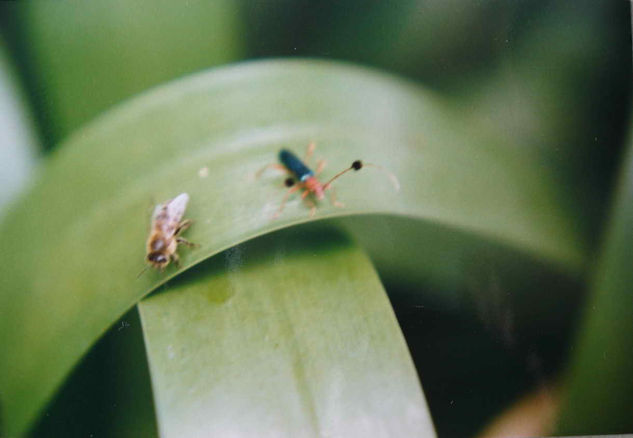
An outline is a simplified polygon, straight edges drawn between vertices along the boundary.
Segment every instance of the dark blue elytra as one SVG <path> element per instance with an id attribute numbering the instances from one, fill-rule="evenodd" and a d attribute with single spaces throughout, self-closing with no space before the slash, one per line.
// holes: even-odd
<path id="1" fill-rule="evenodd" d="M 314 175 L 314 173 L 294 154 L 292 152 L 285 149 L 282 149 L 279 153 L 279 158 L 280 162 L 292 172 L 293 172 L 298 179 L 303 182 L 308 178 Z"/>

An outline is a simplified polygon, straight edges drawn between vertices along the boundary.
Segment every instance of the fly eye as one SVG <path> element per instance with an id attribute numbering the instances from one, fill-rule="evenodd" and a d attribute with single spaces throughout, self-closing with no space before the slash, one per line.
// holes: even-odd
<path id="1" fill-rule="evenodd" d="M 287 177 L 284 183 L 286 187 L 291 187 L 295 184 L 295 180 L 294 179 L 289 177 L 288 179 Z"/>
<path id="2" fill-rule="evenodd" d="M 157 263 L 164 263 L 167 261 L 167 257 L 165 255 L 158 253 L 152 253 L 148 255 L 148 260 Z"/>
<path id="3" fill-rule="evenodd" d="M 353 162 L 351 167 L 356 171 L 360 170 L 363 166 L 362 162 L 359 160 L 357 160 Z"/>

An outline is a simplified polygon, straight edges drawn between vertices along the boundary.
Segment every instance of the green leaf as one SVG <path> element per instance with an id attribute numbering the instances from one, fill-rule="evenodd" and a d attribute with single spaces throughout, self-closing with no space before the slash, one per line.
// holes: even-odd
<path id="1" fill-rule="evenodd" d="M 482 309 L 497 309 L 502 301 L 512 312 L 513 323 L 518 331 L 522 329 L 532 333 L 551 329 L 561 335 L 564 331 L 561 323 L 569 320 L 580 298 L 577 292 L 581 286 L 579 276 L 562 272 L 546 260 L 536 259 L 528 254 L 517 251 L 483 236 L 407 217 L 378 215 L 342 217 L 335 221 L 367 252 L 393 300 L 397 296 L 414 306 L 423 302 L 434 309 L 457 313 L 467 319 L 474 317 L 481 318 L 486 325 L 494 318 Z M 555 282 L 557 293 L 553 294 L 549 285 Z"/>
<path id="2" fill-rule="evenodd" d="M 630 410 L 633 405 L 633 301 L 630 288 L 633 283 L 633 271 L 630 264 L 633 259 L 633 131 L 631 129 L 628 150 L 624 159 L 613 210 L 605 236 L 605 240 L 590 289 L 591 294 L 586 304 L 584 318 L 576 344 L 567 378 L 567 385 L 558 426 L 559 434 L 589 434 L 630 433 L 633 429 L 633 417 Z"/>
<path id="3" fill-rule="evenodd" d="M 0 143 L 3 147 L 0 147 L 0 218 L 4 215 L 5 210 L 10 203 L 25 186 L 35 167 L 36 153 L 39 148 L 38 142 L 33 133 L 33 126 L 27 111 L 24 99 L 15 77 L 12 67 L 6 53 L 4 41 L 0 37 Z"/>
<path id="4" fill-rule="evenodd" d="M 151 206 L 186 191 L 192 197 L 186 217 L 196 220 L 186 237 L 202 246 L 193 250 L 181 249 L 183 269 L 250 238 L 294 224 L 335 216 L 382 213 L 419 218 L 492 239 L 574 271 L 582 265 L 584 250 L 571 213 L 562 209 L 546 167 L 521 151 L 467 131 L 439 97 L 406 81 L 350 66 L 314 61 L 276 61 L 245 64 L 177 81 L 118 108 L 73 135 L 48 162 L 45 171 L 29 196 L 9 216 L 0 233 L 3 243 L 0 264 L 0 384 L 8 431 L 15 435 L 25 430 L 76 362 L 114 321 L 146 294 L 179 272 L 172 266 L 163 274 L 151 271 L 136 279 L 142 267 Z M 278 150 L 284 146 L 300 153 L 311 140 L 318 145 L 316 155 L 329 160 L 324 179 L 349 166 L 357 157 L 383 166 L 398 175 L 403 189 L 396 194 L 387 176 L 370 167 L 336 182 L 338 198 L 347 205 L 342 210 L 323 202 L 312 220 L 305 205 L 295 198 L 278 221 L 270 221 L 284 194 L 283 177 L 271 171 L 257 181 L 253 176 L 263 165 L 275 161 Z"/>
<path id="5" fill-rule="evenodd" d="M 59 140 L 101 112 L 122 100 L 151 87 L 192 72 L 238 59 L 244 52 L 244 31 L 237 3 L 229 0 L 189 0 L 184 4 L 167 0 L 154 0 L 150 7 L 144 1 L 130 0 L 115 0 L 91 2 L 66 0 L 58 2 L 37 2 L 20 4 L 17 16 L 22 47 L 21 53 L 30 69 L 42 112 L 54 141 Z"/>
<path id="6" fill-rule="evenodd" d="M 31 432 L 31 436 L 40 438 L 75 437 L 88 437 L 92 434 L 100 437 L 125 438 L 149 438 L 158 436 L 158 432 L 148 365 L 145 352 L 142 329 L 138 312 L 136 307 L 121 318 L 93 347 L 82 359 L 71 375 L 64 383 Z"/>
<path id="7" fill-rule="evenodd" d="M 200 436 L 255 436 L 263 434 L 274 436 L 434 436 L 433 426 L 405 343 L 385 292 L 371 264 L 362 251 L 330 230 L 297 227 L 287 232 L 275 233 L 229 250 L 162 289 L 139 304 L 150 366 L 161 437 Z"/>

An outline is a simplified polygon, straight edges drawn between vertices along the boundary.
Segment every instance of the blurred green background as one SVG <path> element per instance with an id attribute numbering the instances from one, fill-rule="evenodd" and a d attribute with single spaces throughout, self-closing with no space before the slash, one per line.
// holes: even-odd
<path id="1" fill-rule="evenodd" d="M 553 171 L 565 195 L 560 200 L 577 214 L 576 225 L 588 242 L 589 262 L 600 257 L 620 169 L 625 167 L 631 91 L 631 18 L 629 1 L 537 0 L 518 2 L 495 0 L 322 0 L 231 0 L 174 2 L 165 0 L 154 2 L 113 0 L 93 2 L 76 1 L 0 3 L 0 210 L 5 215 L 20 189 L 26 186 L 41 159 L 55 152 L 61 141 L 105 111 L 150 88 L 208 68 L 239 61 L 273 57 L 316 57 L 361 64 L 404 76 L 435 91 L 475 129 L 496 135 L 511 149 L 523 149 Z M 573 353 L 574 338 L 588 290 L 592 287 L 596 267 L 589 263 L 580 275 L 568 273 L 451 228 L 422 235 L 418 229 L 410 233 L 432 251 L 427 270 L 415 278 L 402 277 L 387 254 L 370 253 L 381 275 L 414 360 L 439 436 L 474 436 L 495 416 L 531 389 L 557 381 Z M 148 379 L 146 368 L 122 371 L 111 364 L 140 346 L 139 322 L 132 311 L 92 350 L 50 407 L 34 435 L 55 436 L 60 430 L 77 437 L 124 411 L 125 379 Z M 354 226 L 370 229 L 410 226 L 405 219 L 377 218 L 359 220 Z M 152 397 L 148 386 L 134 396 L 146 401 Z M 120 328 L 137 334 L 125 339 Z M 107 375 L 105 380 L 93 380 L 94 375 Z M 601 433 L 615 432 L 607 425 Z"/>

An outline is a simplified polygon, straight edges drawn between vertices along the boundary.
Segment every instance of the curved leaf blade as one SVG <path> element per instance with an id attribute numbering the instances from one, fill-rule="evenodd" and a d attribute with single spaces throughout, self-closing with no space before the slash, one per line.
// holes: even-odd
<path id="1" fill-rule="evenodd" d="M 49 404 L 45 407 L 45 412 L 30 432 L 29 436 L 41 438 L 74 437 L 89 437 L 94 434 L 104 438 L 155 438 L 159 437 L 150 378 L 138 309 L 134 308 L 123 316 L 90 350 L 83 358 Z"/>
<path id="2" fill-rule="evenodd" d="M 229 250 L 201 266 L 189 275 L 139 303 L 151 372 L 161 437 L 204 436 L 434 436 L 432 423 L 405 343 L 385 292 L 370 262 L 357 247 L 329 230 L 300 228 L 272 234 Z"/>
<path id="3" fill-rule="evenodd" d="M 407 82 L 363 69 L 319 61 L 276 61 L 245 64 L 187 78 L 149 93 L 110 113 L 73 135 L 51 160 L 36 187 L 5 223 L 1 233 L 4 247 L 0 260 L 0 382 L 7 425 L 11 434 L 23 431 L 74 364 L 102 332 L 141 297 L 177 273 L 172 267 L 165 275 L 153 271 L 136 280 L 142 264 L 152 198 L 157 203 L 186 191 L 192 196 L 187 216 L 197 221 L 186 236 L 202 246 L 194 251 L 181 251 L 184 269 L 236 244 L 266 232 L 312 220 L 299 200 L 290 203 L 280 221 L 270 221 L 283 195 L 283 177 L 269 174 L 256 182 L 254 172 L 275 159 L 278 150 L 284 146 L 299 152 L 312 140 L 318 144 L 318 155 L 330 160 L 324 179 L 359 158 L 379 164 L 395 172 L 403 186 L 398 195 L 384 176 L 368 169 L 337 183 L 338 198 L 347 204 L 344 210 L 322 204 L 315 219 L 355 214 L 386 213 L 422 218 L 478 234 L 547 259 L 569 269 L 578 269 L 583 259 L 583 245 L 573 225 L 573 216 L 562 208 L 552 191 L 546 169 L 528 156 L 468 132 L 437 96 Z"/>
<path id="4" fill-rule="evenodd" d="M 630 264 L 633 259 L 633 131 L 631 129 L 628 150 L 625 155 L 610 222 L 606 230 L 604 243 L 590 289 L 591 293 L 587 301 L 584 318 L 579 333 L 567 378 L 567 387 L 563 397 L 561 412 L 556 431 L 561 434 L 602 434 L 631 433 L 633 429 L 633 416 L 630 411 L 633 404 L 633 301 L 631 295 L 631 286 L 633 282 L 633 271 Z"/>

